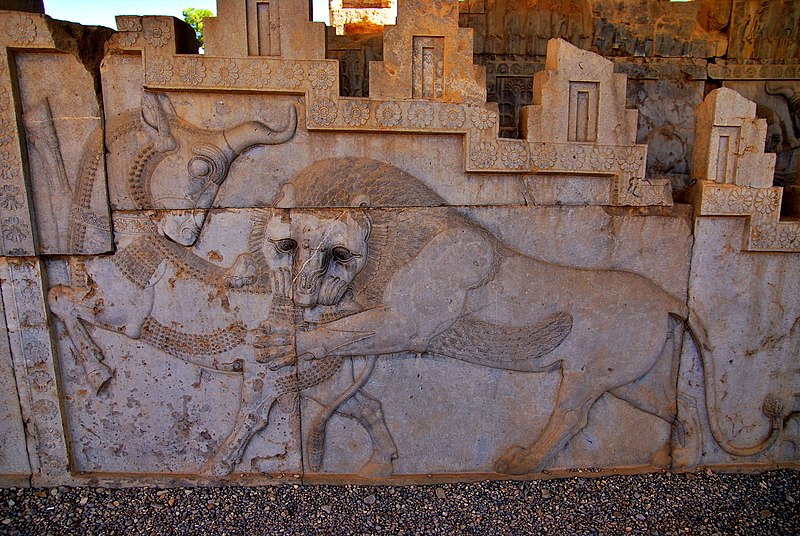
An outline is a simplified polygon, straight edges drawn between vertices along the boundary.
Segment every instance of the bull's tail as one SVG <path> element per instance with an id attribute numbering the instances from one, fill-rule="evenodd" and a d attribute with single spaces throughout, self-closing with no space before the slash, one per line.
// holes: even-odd
<path id="1" fill-rule="evenodd" d="M 722 431 L 718 418 L 719 411 L 716 387 L 714 365 L 709 353 L 712 349 L 708 342 L 707 334 L 696 313 L 690 310 L 687 318 L 680 319 L 684 327 L 688 332 L 700 356 L 703 369 L 705 400 L 707 418 L 712 436 L 716 443 L 727 453 L 738 457 L 753 456 L 766 450 L 774 443 L 780 434 L 783 426 L 783 405 L 778 398 L 771 394 L 767 395 L 762 404 L 763 414 L 770 419 L 770 429 L 761 440 L 750 446 L 735 446 L 727 439 Z"/>

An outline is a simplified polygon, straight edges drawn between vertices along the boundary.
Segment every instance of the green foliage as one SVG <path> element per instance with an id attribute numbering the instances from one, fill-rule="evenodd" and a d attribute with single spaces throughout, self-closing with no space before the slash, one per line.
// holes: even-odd
<path id="1" fill-rule="evenodd" d="M 198 9 L 190 7 L 183 10 L 182 13 L 184 21 L 190 25 L 195 30 L 199 42 L 202 47 L 203 44 L 203 19 L 206 17 L 212 17 L 214 16 L 213 12 L 207 9 Z"/>

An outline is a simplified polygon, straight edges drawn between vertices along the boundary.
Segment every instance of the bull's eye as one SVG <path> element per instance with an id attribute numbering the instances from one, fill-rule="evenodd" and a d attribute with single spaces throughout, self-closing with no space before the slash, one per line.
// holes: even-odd
<path id="1" fill-rule="evenodd" d="M 279 252 L 284 254 L 291 253 L 295 251 L 297 247 L 297 242 L 289 237 L 284 239 L 274 240 L 270 239 L 270 241 Z"/>
<path id="2" fill-rule="evenodd" d="M 331 251 L 331 255 L 334 261 L 342 263 L 347 263 L 356 256 L 346 248 L 341 246 L 336 246 Z"/>
<path id="3" fill-rule="evenodd" d="M 204 178 L 209 177 L 213 170 L 213 163 L 206 158 L 200 157 L 193 157 L 188 164 L 188 171 L 191 177 L 196 178 Z"/>

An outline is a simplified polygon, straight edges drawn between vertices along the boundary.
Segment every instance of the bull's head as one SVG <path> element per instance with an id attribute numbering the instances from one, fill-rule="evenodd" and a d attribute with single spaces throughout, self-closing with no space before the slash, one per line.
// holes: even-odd
<path id="1" fill-rule="evenodd" d="M 276 288 L 275 292 L 292 298 L 295 304 L 302 307 L 311 307 L 319 305 L 330 306 L 339 304 L 352 289 L 352 282 L 365 265 L 368 251 L 367 244 L 370 231 L 370 219 L 362 212 L 334 214 L 298 210 L 291 212 L 291 217 L 278 215 L 274 216 L 265 229 L 262 251 L 273 272 L 284 276 L 272 279 L 289 288 Z"/>
<path id="2" fill-rule="evenodd" d="M 291 105 L 287 127 L 282 130 L 275 130 L 258 121 L 250 121 L 222 131 L 203 131 L 177 118 L 166 95 L 144 93 L 142 112 L 143 125 L 150 135 L 156 155 L 145 186 L 154 208 L 173 209 L 181 212 L 165 214 L 160 220 L 159 229 L 164 235 L 181 245 L 192 246 L 198 238 L 207 213 L 229 171 L 232 162 L 247 149 L 257 145 L 273 145 L 285 143 L 294 136 L 297 123 L 296 109 Z"/>

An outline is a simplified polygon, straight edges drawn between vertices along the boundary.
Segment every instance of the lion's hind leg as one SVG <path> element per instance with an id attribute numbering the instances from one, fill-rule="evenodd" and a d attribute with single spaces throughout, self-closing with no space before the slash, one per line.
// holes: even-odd
<path id="1" fill-rule="evenodd" d="M 590 409 L 602 394 L 584 373 L 563 373 L 557 396 L 555 407 L 543 431 L 530 447 L 514 446 L 508 449 L 495 464 L 495 469 L 498 473 L 519 475 L 532 473 L 541 470 L 547 461 L 556 453 L 565 447 L 569 440 L 586 427 Z"/>

